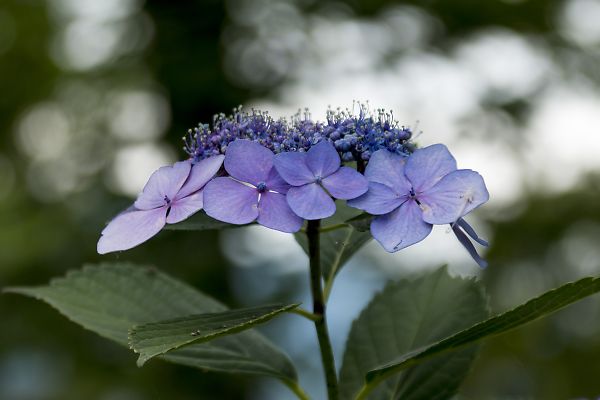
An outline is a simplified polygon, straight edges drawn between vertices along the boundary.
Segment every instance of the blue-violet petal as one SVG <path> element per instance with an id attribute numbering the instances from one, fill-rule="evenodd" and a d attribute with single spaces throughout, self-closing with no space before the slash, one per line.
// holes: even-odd
<path id="1" fill-rule="evenodd" d="M 421 210 L 414 200 L 407 200 L 398 208 L 390 213 L 380 216 L 375 217 L 370 226 L 372 235 L 384 248 L 387 252 L 395 252 L 421 241 L 428 236 L 432 229 L 432 225 L 423 221 Z"/>
<path id="2" fill-rule="evenodd" d="M 229 177 L 218 177 L 209 182 L 204 189 L 204 210 L 211 217 L 223 222 L 234 224 L 246 224 L 255 220 L 258 216 L 258 191 L 254 188 L 245 185 Z"/>

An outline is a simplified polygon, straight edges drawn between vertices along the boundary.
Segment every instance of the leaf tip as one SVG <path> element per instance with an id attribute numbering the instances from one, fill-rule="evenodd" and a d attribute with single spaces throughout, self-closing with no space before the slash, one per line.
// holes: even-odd
<path id="1" fill-rule="evenodd" d="M 31 287 L 23 287 L 15 286 L 13 287 L 5 287 L 1 289 L 1 293 L 4 294 L 17 294 L 35 298 L 40 298 L 36 295 L 35 290 L 37 288 Z"/>
<path id="2" fill-rule="evenodd" d="M 3 294 L 8 294 L 13 293 L 18 294 L 19 292 L 19 288 L 17 287 L 2 287 L 0 291 Z"/>

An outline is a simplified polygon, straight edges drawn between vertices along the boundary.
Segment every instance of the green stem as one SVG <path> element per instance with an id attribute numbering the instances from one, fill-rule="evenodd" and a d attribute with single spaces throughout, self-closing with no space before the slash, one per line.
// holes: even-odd
<path id="1" fill-rule="evenodd" d="M 322 287 L 322 277 L 320 259 L 320 220 L 309 220 L 307 226 L 306 234 L 308 239 L 311 289 L 313 301 L 313 314 L 320 317 L 318 320 L 314 321 L 320 349 L 322 362 L 324 369 L 329 400 L 338 400 L 339 394 L 337 376 L 331 343 L 329 337 L 326 318 L 326 309 Z"/>
<path id="2" fill-rule="evenodd" d="M 366 166 L 364 161 L 359 155 L 357 158 L 357 171 L 362 174 L 364 174 Z"/>
<path id="3" fill-rule="evenodd" d="M 383 377 L 380 376 L 372 381 L 363 385 L 354 400 L 366 400 L 369 395 L 387 376 Z"/>
<path id="4" fill-rule="evenodd" d="M 316 321 L 322 318 L 321 317 L 321 316 L 316 315 L 304 309 L 300 308 L 295 308 L 288 311 L 291 313 L 293 313 L 304 317 L 312 321 Z"/>
<path id="5" fill-rule="evenodd" d="M 290 380 L 285 380 L 284 383 L 300 400 L 311 400 L 308 396 L 304 391 L 298 384 L 298 382 Z"/>

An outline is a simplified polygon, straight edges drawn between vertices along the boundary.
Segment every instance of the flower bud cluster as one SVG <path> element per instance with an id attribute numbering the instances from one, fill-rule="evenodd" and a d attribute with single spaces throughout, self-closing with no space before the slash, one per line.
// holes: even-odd
<path id="1" fill-rule="evenodd" d="M 326 122 L 313 121 L 308 111 L 299 112 L 291 118 L 274 119 L 267 112 L 256 110 L 246 111 L 239 107 L 233 110 L 232 115 L 219 114 L 214 117 L 212 125 L 201 124 L 190 130 L 184 138 L 184 150 L 197 161 L 219 154 L 224 154 L 229 143 L 237 139 L 246 139 L 257 142 L 275 153 L 288 152 L 304 152 L 320 142 L 327 141 L 333 144 L 343 161 L 368 161 L 373 153 L 380 149 L 385 149 L 395 154 L 408 155 L 414 150 L 414 146 L 410 140 L 412 136 L 411 128 L 399 125 L 394 119 L 392 113 L 379 108 L 374 114 L 366 105 L 358 104 L 358 112 L 338 109 L 327 111 Z"/>

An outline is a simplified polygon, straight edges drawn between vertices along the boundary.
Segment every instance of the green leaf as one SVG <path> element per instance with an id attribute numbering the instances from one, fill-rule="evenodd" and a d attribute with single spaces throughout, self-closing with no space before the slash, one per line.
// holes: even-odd
<path id="1" fill-rule="evenodd" d="M 374 217 L 367 213 L 363 213 L 356 216 L 345 221 L 348 224 L 354 227 L 357 231 L 362 232 L 370 232 L 370 225 Z"/>
<path id="2" fill-rule="evenodd" d="M 218 313 L 211 313 L 194 315 L 136 326 L 129 330 L 129 345 L 135 352 L 140 354 L 137 365 L 142 366 L 145 362 L 154 357 L 187 345 L 204 342 L 252 328 L 257 325 L 268 321 L 282 313 L 298 306 L 299 304 L 284 305 L 279 304 L 235 310 L 230 310 Z"/>
<path id="3" fill-rule="evenodd" d="M 321 227 L 322 233 L 321 232 L 320 254 L 322 273 L 326 281 L 331 281 L 351 257 L 367 243 L 372 238 L 369 232 L 360 232 L 352 226 L 345 223 L 345 221 L 361 213 L 361 211 L 347 206 L 342 201 L 336 201 L 337 210 L 335 215 L 324 220 Z M 308 243 L 306 234 L 302 232 L 295 233 L 296 240 L 300 245 L 304 251 L 308 254 Z"/>
<path id="4" fill-rule="evenodd" d="M 47 302 L 72 321 L 88 329 L 128 347 L 128 331 L 132 326 L 146 324 L 199 313 L 219 313 L 227 310 L 224 305 L 189 286 L 153 268 L 135 266 L 126 263 L 86 266 L 81 270 L 69 272 L 65 277 L 52 280 L 48 286 L 25 288 L 10 288 L 5 291 L 30 296 Z M 247 331 L 203 343 L 190 345 L 161 356 L 163 360 L 208 370 L 232 373 L 268 375 L 279 378 L 288 383 L 296 381 L 296 372 L 288 357 L 258 332 Z"/>
<path id="5" fill-rule="evenodd" d="M 577 301 L 600 291 L 600 278 L 592 278 L 588 277 L 565 285 L 545 293 L 511 310 L 476 324 L 469 328 L 444 339 L 406 354 L 389 363 L 372 370 L 366 375 L 367 381 L 375 383 L 390 376 L 435 356 L 457 350 L 486 338 L 498 335 L 550 314 Z"/>
<path id="6" fill-rule="evenodd" d="M 167 224 L 164 229 L 171 230 L 216 230 L 234 228 L 241 226 L 239 225 L 234 225 L 219 221 L 210 217 L 203 211 L 200 211 L 183 221 L 175 224 Z"/>
<path id="7" fill-rule="evenodd" d="M 445 267 L 414 280 L 404 280 L 389 283 L 381 293 L 377 294 L 354 322 L 347 342 L 340 377 L 341 399 L 352 399 L 360 390 L 367 372 L 376 367 L 393 359 L 399 355 L 436 341 L 486 318 L 488 314 L 486 297 L 480 284 L 474 280 L 450 276 Z M 457 390 L 467 373 L 476 353 L 475 347 L 437 358 L 386 381 L 372 392 L 369 399 L 398 399 L 408 400 L 425 399 L 430 400 L 450 398 Z"/>

